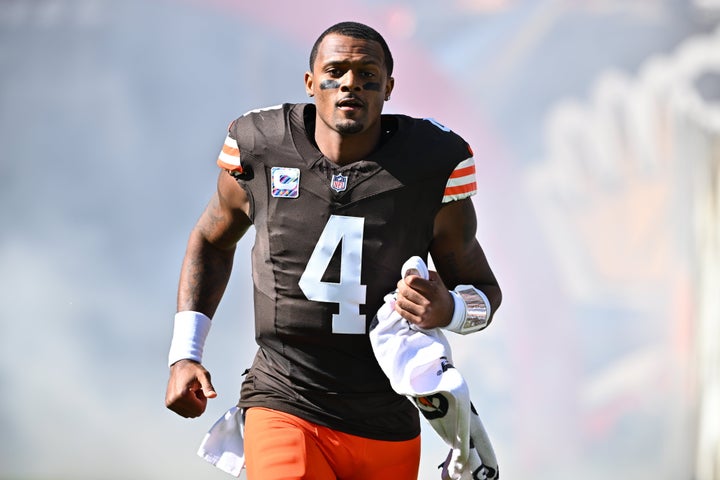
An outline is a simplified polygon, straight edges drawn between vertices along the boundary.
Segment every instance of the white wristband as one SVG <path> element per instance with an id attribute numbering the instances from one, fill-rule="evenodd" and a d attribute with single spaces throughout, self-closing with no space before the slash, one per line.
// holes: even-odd
<path id="1" fill-rule="evenodd" d="M 455 290 L 450 292 L 454 300 L 454 311 L 450 323 L 444 329 L 465 335 L 483 329 L 488 325 L 491 313 L 490 303 L 486 295 L 481 291 L 470 285 L 458 285 Z"/>
<path id="2" fill-rule="evenodd" d="M 459 294 L 454 291 L 450 290 L 450 294 L 452 295 L 454 302 L 454 308 L 453 315 L 449 324 L 443 328 L 447 330 L 455 332 L 459 332 L 465 322 L 466 312 L 466 308 L 465 304 Z"/>
<path id="3" fill-rule="evenodd" d="M 202 357 L 205 341 L 211 326 L 211 319 L 202 313 L 191 311 L 183 311 L 175 313 L 174 324 L 174 329 L 168 359 L 168 367 L 180 360 L 187 359 L 202 363 Z"/>

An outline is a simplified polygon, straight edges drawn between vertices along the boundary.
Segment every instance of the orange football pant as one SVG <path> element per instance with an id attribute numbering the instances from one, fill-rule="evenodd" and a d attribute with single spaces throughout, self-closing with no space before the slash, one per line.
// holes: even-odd
<path id="1" fill-rule="evenodd" d="M 341 432 L 309 422 L 289 414 L 261 407 L 247 409 L 244 429 L 245 457 L 248 480 L 417 480 L 420 456 L 420 436 L 406 441 L 386 441 L 369 439 Z"/>

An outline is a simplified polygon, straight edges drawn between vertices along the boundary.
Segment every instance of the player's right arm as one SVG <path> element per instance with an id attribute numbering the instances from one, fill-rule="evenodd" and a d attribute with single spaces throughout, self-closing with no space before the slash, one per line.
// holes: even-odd
<path id="1" fill-rule="evenodd" d="M 249 200 L 245 191 L 230 174 L 221 170 L 217 184 L 217 190 L 191 232 L 182 266 L 178 290 L 177 307 L 179 311 L 190 310 L 199 311 L 211 318 L 216 310 L 228 281 L 231 271 L 236 244 L 251 225 L 249 217 Z"/>
<path id="2" fill-rule="evenodd" d="M 214 315 L 227 285 L 231 272 L 236 245 L 250 226 L 250 204 L 248 196 L 232 176 L 221 170 L 217 184 L 217 190 L 191 232 L 182 266 L 178 289 L 177 312 L 198 312 L 210 318 Z M 171 364 L 165 402 L 166 407 L 184 417 L 195 418 L 204 412 L 208 398 L 214 398 L 216 394 L 210 380 L 210 374 L 200 363 L 187 359 L 181 359 Z"/>

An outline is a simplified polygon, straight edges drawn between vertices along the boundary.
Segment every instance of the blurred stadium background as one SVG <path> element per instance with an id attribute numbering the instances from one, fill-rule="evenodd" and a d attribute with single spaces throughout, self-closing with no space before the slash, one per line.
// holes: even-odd
<path id="1" fill-rule="evenodd" d="M 0 0 L 0 479 L 230 479 L 194 455 L 203 433 L 236 399 L 241 373 L 253 356 L 248 251 L 252 233 L 241 244 L 233 277 L 207 344 L 206 361 L 220 395 L 201 419 L 185 421 L 164 409 L 163 400 L 177 276 L 187 234 L 213 191 L 217 171 L 214 163 L 230 120 L 252 108 L 305 99 L 302 81 L 310 45 L 324 28 L 340 20 L 359 20 L 384 33 L 396 59 L 396 89 L 386 111 L 436 118 L 472 142 L 478 165 L 478 235 L 504 288 L 505 302 L 490 330 L 469 338 L 452 337 L 457 365 L 467 377 L 475 404 L 495 444 L 504 479 L 720 480 L 720 0 L 498 0 L 309 2 L 205 0 Z M 424 437 L 421 480 L 435 478 L 446 450 L 428 429 Z"/>

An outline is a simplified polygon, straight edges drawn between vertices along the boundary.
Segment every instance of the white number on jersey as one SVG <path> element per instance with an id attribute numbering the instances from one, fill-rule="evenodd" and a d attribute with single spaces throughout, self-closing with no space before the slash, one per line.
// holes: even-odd
<path id="1" fill-rule="evenodd" d="M 366 286 L 361 284 L 362 251 L 364 228 L 364 218 L 332 215 L 329 219 L 314 249 L 304 272 L 299 281 L 299 286 L 307 298 L 312 301 L 338 303 L 340 312 L 332 316 L 332 332 L 344 334 L 364 334 L 366 327 L 365 315 L 359 314 L 359 305 L 366 303 Z M 323 282 L 322 278 L 339 244 L 341 247 L 340 283 Z"/>

